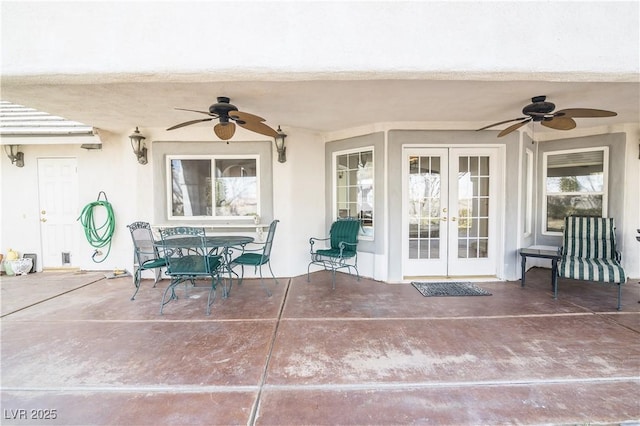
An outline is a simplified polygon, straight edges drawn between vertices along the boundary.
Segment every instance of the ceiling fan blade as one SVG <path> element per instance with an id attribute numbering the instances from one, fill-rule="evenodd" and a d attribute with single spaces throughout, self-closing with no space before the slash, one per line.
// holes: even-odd
<path id="1" fill-rule="evenodd" d="M 225 140 L 232 138 L 235 132 L 236 126 L 232 121 L 227 123 L 219 123 L 214 126 L 214 132 L 220 139 Z"/>
<path id="2" fill-rule="evenodd" d="M 269 126 L 263 123 L 265 119 L 256 115 L 244 112 L 238 111 L 229 111 L 229 117 L 235 120 L 238 125 L 244 128 L 257 133 L 272 137 L 276 137 L 278 135 L 277 131 L 273 129 Z"/>
<path id="3" fill-rule="evenodd" d="M 192 120 L 175 125 L 167 129 L 167 131 L 172 130 L 194 124 L 206 121 L 210 121 L 214 119 L 212 118 L 206 118 L 202 119 Z"/>
<path id="4" fill-rule="evenodd" d="M 500 132 L 497 137 L 502 137 L 516 130 L 531 121 L 531 118 L 526 117 L 529 118 L 525 120 L 510 126 Z"/>
<path id="5" fill-rule="evenodd" d="M 519 117 L 521 118 L 512 119 L 499 122 L 486 126 L 476 130 L 479 131 L 484 130 L 495 126 L 507 123 L 514 121 L 520 121 L 522 120 L 529 119 L 529 117 Z"/>
<path id="6" fill-rule="evenodd" d="M 277 131 L 273 129 L 269 126 L 261 122 L 253 122 L 251 121 L 247 122 L 241 121 L 237 121 L 237 124 L 242 127 L 251 131 L 274 138 L 278 135 Z"/>
<path id="7" fill-rule="evenodd" d="M 208 115 L 214 117 L 218 117 L 217 114 L 213 114 L 209 112 L 205 111 L 195 110 L 191 109 L 179 108 L 174 108 L 177 110 L 187 111 L 200 113 Z"/>
<path id="8" fill-rule="evenodd" d="M 572 108 L 570 109 L 565 109 L 557 111 L 554 115 L 557 116 L 582 118 L 595 117 L 610 117 L 618 115 L 616 112 L 604 110 L 584 108 Z"/>
<path id="9" fill-rule="evenodd" d="M 542 120 L 541 123 L 543 126 L 551 128 L 558 130 L 570 130 L 576 127 L 576 122 L 572 118 L 563 116 L 558 116 L 552 118 L 548 120 Z"/>
<path id="10" fill-rule="evenodd" d="M 253 121 L 254 122 L 261 122 L 265 121 L 265 119 L 256 115 L 244 112 L 238 111 L 230 111 L 228 115 L 231 119 L 247 122 Z"/>

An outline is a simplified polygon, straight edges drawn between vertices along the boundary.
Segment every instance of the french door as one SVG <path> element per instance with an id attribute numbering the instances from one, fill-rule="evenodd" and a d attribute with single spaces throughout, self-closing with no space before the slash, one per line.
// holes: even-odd
<path id="1" fill-rule="evenodd" d="M 495 276 L 497 272 L 498 187 L 498 148 L 475 148 L 404 148 L 403 153 L 403 272 L 405 279 L 419 277 Z"/>

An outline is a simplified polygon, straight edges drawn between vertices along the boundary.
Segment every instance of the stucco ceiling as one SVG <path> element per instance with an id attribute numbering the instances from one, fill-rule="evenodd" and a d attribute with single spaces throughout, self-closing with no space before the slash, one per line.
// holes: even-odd
<path id="1" fill-rule="evenodd" d="M 175 110 L 176 107 L 206 111 L 218 96 L 228 96 L 240 110 L 262 116 L 270 126 L 292 129 L 305 129 L 327 134 L 378 123 L 393 123 L 399 126 L 422 124 L 441 129 L 475 129 L 495 122 L 522 117 L 521 111 L 533 96 L 543 95 L 559 109 L 584 107 L 616 111 L 619 115 L 609 118 L 577 118 L 578 129 L 640 122 L 640 83 L 636 82 L 536 81 L 475 81 L 471 80 L 403 78 L 382 79 L 368 78 L 355 80 L 341 79 L 286 80 L 285 75 L 276 81 L 231 81 L 203 75 L 202 82 L 192 76 L 187 81 L 169 76 L 135 76 L 113 80 L 67 77 L 63 79 L 24 79 L 17 81 L 3 80 L 1 99 L 28 106 L 115 133 L 130 132 L 133 127 L 165 129 L 180 122 L 203 117 L 196 113 Z M 536 125 L 536 132 L 561 132 Z M 209 122 L 194 126 L 212 126 Z M 494 129 L 503 129 L 507 124 Z"/>

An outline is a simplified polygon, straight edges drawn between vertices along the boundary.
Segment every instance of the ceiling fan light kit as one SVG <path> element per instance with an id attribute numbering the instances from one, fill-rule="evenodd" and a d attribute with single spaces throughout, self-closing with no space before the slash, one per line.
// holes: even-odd
<path id="1" fill-rule="evenodd" d="M 224 123 L 222 122 L 214 126 L 214 133 L 222 140 L 227 141 L 232 138 L 235 132 L 236 127 L 233 122 L 228 122 Z"/>
<path id="2" fill-rule="evenodd" d="M 538 122 L 543 126 L 557 130 L 570 130 L 576 127 L 575 118 L 612 117 L 618 114 L 615 112 L 604 110 L 585 108 L 575 108 L 565 109 L 554 112 L 555 104 L 546 101 L 546 96 L 537 96 L 530 99 L 532 103 L 524 107 L 522 113 L 526 116 L 499 122 L 477 129 L 478 131 L 488 129 L 499 125 L 517 121 L 517 123 L 510 125 L 499 133 L 498 137 L 504 136 L 514 131 L 530 122 Z"/>

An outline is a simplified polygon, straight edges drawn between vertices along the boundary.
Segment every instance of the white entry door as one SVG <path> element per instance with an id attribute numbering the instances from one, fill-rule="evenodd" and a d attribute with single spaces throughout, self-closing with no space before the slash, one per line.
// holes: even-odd
<path id="1" fill-rule="evenodd" d="M 75 158 L 67 158 L 45 159 L 40 158 L 38 162 L 38 173 L 42 258 L 42 268 L 73 267 L 78 264 L 79 248 L 78 238 L 81 233 L 81 226 L 77 219 L 79 215 L 78 204 L 77 162 Z"/>
<path id="2" fill-rule="evenodd" d="M 406 280 L 417 277 L 494 276 L 497 272 L 497 227 L 499 216 L 497 209 L 498 193 L 498 148 L 405 148 L 403 155 L 403 274 Z"/>

